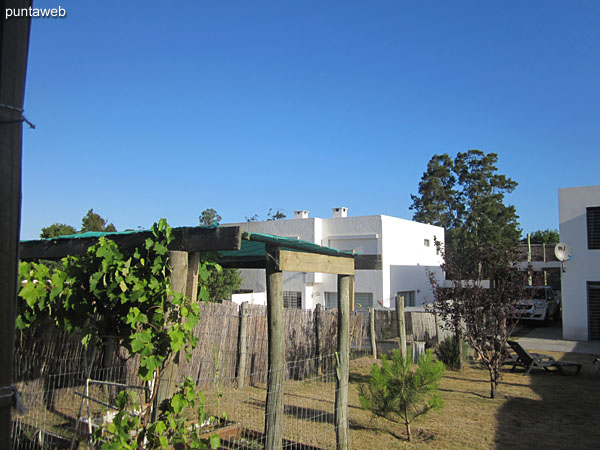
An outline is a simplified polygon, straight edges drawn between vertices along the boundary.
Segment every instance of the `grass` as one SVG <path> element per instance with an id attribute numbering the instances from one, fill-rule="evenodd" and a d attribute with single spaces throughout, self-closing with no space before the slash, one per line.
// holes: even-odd
<path id="1" fill-rule="evenodd" d="M 514 450 L 535 448 L 554 449 L 576 449 L 599 448 L 600 434 L 600 376 L 596 376 L 592 363 L 594 356 L 575 353 L 542 352 L 556 358 L 583 363 L 583 368 L 579 376 L 563 376 L 538 370 L 525 377 L 522 370 L 512 373 L 505 371 L 495 400 L 489 398 L 489 384 L 487 371 L 480 365 L 472 363 L 462 371 L 447 371 L 441 383 L 441 393 L 446 405 L 438 412 L 433 412 L 413 422 L 413 443 L 406 442 L 403 427 L 381 418 L 376 418 L 359 406 L 358 385 L 367 381 L 373 359 L 366 357 L 351 361 L 349 395 L 350 442 L 352 450 L 423 449 L 507 449 Z M 284 402 L 285 406 L 284 437 L 321 448 L 335 448 L 334 414 L 335 382 L 332 377 L 286 382 Z M 237 389 L 225 387 L 219 396 L 209 384 L 200 388 L 205 392 L 207 408 L 214 414 L 221 416 L 216 410 L 227 412 L 227 419 L 257 431 L 262 431 L 264 424 L 265 385 Z M 76 413 L 80 398 L 68 395 L 56 402 L 57 409 L 70 416 Z M 53 428 L 61 428 L 66 419 L 46 412 L 46 419 Z"/>
<path id="2" fill-rule="evenodd" d="M 427 449 L 519 449 L 542 448 L 548 449 L 597 448 L 600 435 L 600 377 L 596 377 L 592 364 L 593 356 L 573 353 L 544 352 L 556 358 L 583 363 L 583 368 L 579 376 L 562 376 L 542 371 L 534 371 L 530 376 L 524 376 L 522 371 L 505 372 L 496 399 L 489 399 L 489 385 L 487 371 L 481 366 L 473 364 L 460 372 L 448 371 L 441 384 L 442 396 L 446 404 L 442 410 L 420 418 L 414 425 L 417 437 L 414 442 L 408 443 L 401 428 L 384 419 L 377 418 L 373 419 L 369 413 L 359 408 L 356 382 L 350 386 L 350 412 L 352 449 L 371 449 L 419 448 Z M 355 361 L 352 368 L 352 376 L 358 380 L 368 375 L 372 360 Z"/>

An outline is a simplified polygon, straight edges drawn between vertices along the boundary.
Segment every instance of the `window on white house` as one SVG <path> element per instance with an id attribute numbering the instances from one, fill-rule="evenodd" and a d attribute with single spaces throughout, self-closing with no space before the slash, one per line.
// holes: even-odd
<path id="1" fill-rule="evenodd" d="M 325 305 L 327 309 L 333 309 L 337 308 L 337 292 L 325 292 Z"/>
<path id="2" fill-rule="evenodd" d="M 354 306 L 354 311 L 368 311 L 373 305 L 373 293 L 367 292 L 355 293 Z M 325 302 L 327 309 L 334 309 L 338 307 L 337 303 L 338 299 L 337 292 L 325 292 Z"/>
<path id="3" fill-rule="evenodd" d="M 354 306 L 354 311 L 368 311 L 373 305 L 373 293 L 367 292 L 360 293 L 355 293 Z"/>
<path id="4" fill-rule="evenodd" d="M 588 306 L 588 329 L 589 339 L 594 340 L 600 339 L 600 282 L 587 282 Z"/>
<path id="5" fill-rule="evenodd" d="M 284 308 L 291 308 L 302 309 L 302 299 L 301 292 L 295 291 L 283 291 L 284 303 Z"/>
<path id="6" fill-rule="evenodd" d="M 424 239 L 424 246 L 429 247 L 430 245 L 430 240 L 428 239 Z"/>
<path id="7" fill-rule="evenodd" d="M 412 291 L 399 291 L 397 295 L 404 296 L 404 306 L 406 307 L 415 306 L 415 301 L 416 293 L 413 289 Z"/>
<path id="8" fill-rule="evenodd" d="M 600 249 L 600 207 L 586 207 L 587 228 L 588 248 L 591 250 L 596 249 Z"/>

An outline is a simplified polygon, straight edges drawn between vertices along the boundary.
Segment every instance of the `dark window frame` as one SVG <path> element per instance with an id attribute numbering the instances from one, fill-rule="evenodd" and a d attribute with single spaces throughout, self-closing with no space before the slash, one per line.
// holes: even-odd
<path id="1" fill-rule="evenodd" d="M 587 281 L 587 302 L 588 324 L 588 338 L 592 340 L 600 339 L 600 281 Z"/>
<path id="2" fill-rule="evenodd" d="M 284 308 L 302 309 L 302 293 L 299 291 L 283 291 Z"/>
<path id="3" fill-rule="evenodd" d="M 600 250 L 600 206 L 593 207 L 587 207 L 586 210 L 587 239 L 588 247 L 589 250 Z"/>

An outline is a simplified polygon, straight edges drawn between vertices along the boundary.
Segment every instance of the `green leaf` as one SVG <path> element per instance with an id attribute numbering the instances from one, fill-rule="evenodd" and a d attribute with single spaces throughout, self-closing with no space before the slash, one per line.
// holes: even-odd
<path id="1" fill-rule="evenodd" d="M 216 434 L 210 436 L 210 445 L 212 449 L 218 449 L 221 443 L 219 436 Z"/>
<path id="2" fill-rule="evenodd" d="M 175 395 L 174 395 L 171 401 L 171 405 L 175 413 L 178 414 L 183 410 L 186 405 L 186 403 L 182 395 L 181 394 L 177 394 Z"/>
<path id="3" fill-rule="evenodd" d="M 30 325 L 25 322 L 24 322 L 22 317 L 19 313 L 16 318 L 16 327 L 18 330 L 22 330 L 28 327 Z"/>
<path id="4" fill-rule="evenodd" d="M 131 345 L 131 350 L 135 353 L 140 352 L 150 341 L 150 330 L 144 330 L 144 331 L 132 334 Z"/>
<path id="5" fill-rule="evenodd" d="M 169 443 L 168 439 L 164 436 L 159 436 L 159 440 L 161 447 L 161 448 L 166 449 L 168 448 Z"/>

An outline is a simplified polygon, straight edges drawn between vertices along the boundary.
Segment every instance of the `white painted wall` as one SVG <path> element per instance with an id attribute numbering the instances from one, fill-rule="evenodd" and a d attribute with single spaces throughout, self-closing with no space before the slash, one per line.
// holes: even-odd
<path id="1" fill-rule="evenodd" d="M 558 190 L 559 202 L 560 240 L 570 246 L 573 259 L 563 265 L 566 271 L 562 273 L 562 294 L 563 338 L 574 340 L 588 340 L 587 287 L 587 281 L 600 281 L 600 250 L 587 250 L 587 233 L 586 208 L 600 206 L 600 186 L 588 186 L 586 187 L 562 188 Z"/>
<path id="2" fill-rule="evenodd" d="M 435 238 L 443 245 L 445 236 L 443 228 L 389 216 L 382 216 L 382 250 L 384 273 L 384 290 L 383 295 L 387 298 L 394 298 L 399 291 L 416 291 L 415 306 L 420 306 L 433 300 L 433 293 L 428 279 L 427 272 L 432 271 L 439 281 L 444 279 L 440 266 L 444 260 L 437 251 L 435 244 Z M 429 240 L 429 246 L 425 245 L 425 240 Z"/>
<path id="3" fill-rule="evenodd" d="M 231 299 L 234 303 L 241 304 L 244 302 L 248 302 L 250 304 L 255 305 L 259 305 L 266 306 L 266 292 L 255 292 L 253 293 L 233 294 Z"/>
<path id="4" fill-rule="evenodd" d="M 444 243 L 444 232 L 442 228 L 388 216 L 376 215 L 370 216 L 326 218 L 307 218 L 276 221 L 229 224 L 241 226 L 245 231 L 265 233 L 288 237 L 295 237 L 318 244 L 344 250 L 355 250 L 365 254 L 382 254 L 382 270 L 358 270 L 355 275 L 355 292 L 372 292 L 375 307 L 390 307 L 390 298 L 394 297 L 398 291 L 416 290 L 416 305 L 418 306 L 431 299 L 431 290 L 427 277 L 428 268 L 437 273 L 441 280 L 443 276 L 439 267 L 443 259 L 437 254 L 434 242 L 435 237 Z M 292 273 L 284 273 L 284 291 L 301 291 L 303 308 L 312 309 L 319 303 L 325 306 L 325 292 L 337 292 L 337 276 L 332 274 Z M 242 289 L 251 289 L 256 292 L 265 290 L 265 270 L 242 270 Z M 424 245 L 424 239 L 429 239 L 429 246 Z"/>

